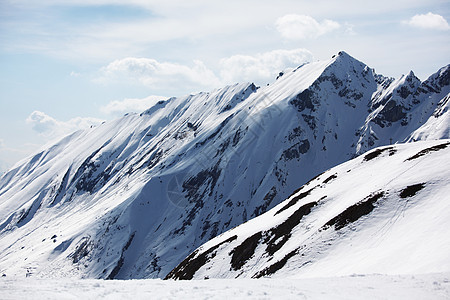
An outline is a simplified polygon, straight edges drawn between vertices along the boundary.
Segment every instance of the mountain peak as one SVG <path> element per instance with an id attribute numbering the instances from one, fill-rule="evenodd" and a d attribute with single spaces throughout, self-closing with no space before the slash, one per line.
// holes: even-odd
<path id="1" fill-rule="evenodd" d="M 367 65 L 350 55 L 344 51 L 339 51 L 337 55 L 334 55 L 332 59 L 329 62 L 328 67 L 324 70 L 335 73 L 345 73 L 352 76 L 351 73 L 358 74 L 366 74 L 370 72 L 374 73 L 373 69 L 369 68 Z"/>
<path id="2" fill-rule="evenodd" d="M 347 53 L 348 52 L 343 51 L 339 51 L 338 54 L 338 56 L 343 57 L 353 57 Z"/>
<path id="3" fill-rule="evenodd" d="M 416 77 L 413 71 L 411 69 L 410 71 L 406 77 L 409 78 L 411 78 Z"/>
<path id="4" fill-rule="evenodd" d="M 333 103 L 333 105 L 338 105 L 338 103 L 342 103 L 354 109 L 361 103 L 368 103 L 377 85 L 374 71 L 366 65 L 343 51 L 341 51 L 336 55 L 322 67 L 321 73 L 317 75 L 314 82 L 292 100 L 290 103 L 297 107 L 298 111 L 301 112 L 307 107 L 313 111 L 320 105 L 325 102 Z M 340 99 L 343 101 L 336 101 Z M 320 102 L 318 99 L 322 99 Z"/>
<path id="5" fill-rule="evenodd" d="M 345 52 L 341 50 L 332 60 L 309 63 L 287 73 L 270 85 L 259 88 L 250 83 L 232 85 L 211 91 L 161 101 L 142 114 L 131 114 L 93 129 L 77 133 L 34 155 L 0 178 L 0 270 L 9 276 L 23 276 L 28 271 L 39 277 L 69 274 L 80 277 L 113 278 L 121 279 L 163 277 L 189 253 L 208 240 L 270 209 L 278 204 L 309 178 L 374 147 L 402 141 L 427 120 L 446 113 L 448 97 L 441 100 L 448 87 L 440 89 L 438 94 L 431 94 L 446 82 L 448 67 L 434 77 L 425 93 L 412 94 L 417 86 L 384 78 Z M 447 123 L 427 123 L 416 139 L 429 138 L 423 131 L 445 133 Z M 379 108 L 369 105 L 375 94 L 380 100 Z M 339 178 L 352 175 L 346 169 L 338 174 Z M 330 173 L 324 183 L 332 182 L 336 176 Z M 274 238 L 271 252 L 278 247 L 278 238 Z M 435 130 L 437 125 L 446 127 L 440 131 Z M 387 150 L 384 154 L 389 156 L 392 151 Z"/>
<path id="6" fill-rule="evenodd" d="M 356 61 L 360 63 L 362 63 L 361 62 L 346 52 L 344 51 L 339 51 L 336 56 L 335 54 L 333 57 L 333 61 L 343 61 L 347 62 Z"/>
<path id="7" fill-rule="evenodd" d="M 344 51 L 339 51 L 338 53 L 333 55 L 332 58 L 333 59 L 335 59 L 339 57 L 353 57 L 351 56 L 346 52 Z"/>

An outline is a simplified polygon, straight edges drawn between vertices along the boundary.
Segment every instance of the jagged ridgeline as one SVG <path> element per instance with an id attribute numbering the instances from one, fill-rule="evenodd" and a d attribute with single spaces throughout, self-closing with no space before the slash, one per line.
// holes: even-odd
<path id="1" fill-rule="evenodd" d="M 139 278 L 164 277 L 199 246 L 220 234 L 273 208 L 311 178 L 336 165 L 376 147 L 398 142 L 449 138 L 448 109 L 450 70 L 446 66 L 422 82 L 412 72 L 396 80 L 376 74 L 374 70 L 343 51 L 328 61 L 310 63 L 287 71 L 270 85 L 261 87 L 248 83 L 229 86 L 209 92 L 161 101 L 141 114 L 131 114 L 88 130 L 76 132 L 47 149 L 28 158 L 5 174 L 0 180 L 0 272 L 13 275 L 90 277 L 95 278 Z M 273 230 L 249 241 L 265 239 L 271 244 L 270 253 L 278 253 L 279 240 L 288 240 L 290 230 Z M 299 223 L 304 213 L 316 208 L 307 206 L 292 219 Z M 239 269 L 246 260 L 236 256 L 232 268 Z M 346 222 L 337 220 L 333 226 L 344 226 Z"/>

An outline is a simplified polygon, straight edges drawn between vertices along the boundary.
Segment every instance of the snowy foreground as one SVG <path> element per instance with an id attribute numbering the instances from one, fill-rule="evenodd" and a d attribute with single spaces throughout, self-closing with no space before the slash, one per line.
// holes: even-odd
<path id="1" fill-rule="evenodd" d="M 231 299 L 229 297 L 255 299 L 380 299 L 450 299 L 450 273 L 438 273 L 439 274 L 411 275 L 355 275 L 346 277 L 324 278 L 289 279 L 221 279 L 182 281 L 165 281 L 157 279 L 141 280 L 98 280 L 90 279 L 82 280 L 60 279 L 34 279 L 30 278 L 18 279 L 0 278 L 0 299 L 97 299 L 101 298 L 116 299 L 181 299 L 185 297 L 200 299 Z"/>

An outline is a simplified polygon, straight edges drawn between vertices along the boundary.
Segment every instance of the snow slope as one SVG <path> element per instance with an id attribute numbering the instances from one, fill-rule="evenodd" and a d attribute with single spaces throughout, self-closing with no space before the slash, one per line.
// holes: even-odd
<path id="1" fill-rule="evenodd" d="M 447 231 L 450 226 L 450 204 L 449 200 L 450 186 L 450 139 L 394 145 L 375 149 L 359 157 L 326 171 L 295 192 L 287 199 L 266 213 L 243 224 L 209 241 L 195 251 L 169 274 L 168 278 L 183 279 L 224 278 L 254 278 L 267 277 L 282 278 L 293 277 L 297 278 L 339 276 L 355 274 L 418 274 L 450 271 L 450 236 Z"/>
<path id="2" fill-rule="evenodd" d="M 354 299 L 447 299 L 450 295 L 450 273 L 432 274 L 410 276 L 356 275 L 345 277 L 305 279 L 268 279 L 252 280 L 248 279 L 234 280 L 170 281 L 164 281 L 156 279 L 140 280 L 117 280 L 111 281 L 87 279 L 83 280 L 63 279 L 38 279 L 30 278 L 13 280 L 5 278 L 0 278 L 0 298 L 5 299 L 165 299 L 181 299 L 185 298 L 198 299 L 226 299 L 230 298 L 245 299 L 339 299 L 347 300 Z"/>
<path id="3" fill-rule="evenodd" d="M 252 84 L 237 84 L 209 92 L 161 101 L 141 114 L 131 114 L 88 130 L 76 132 L 18 164 L 0 178 L 0 271 L 8 275 L 45 277 L 132 278 L 163 277 L 196 248 L 221 233 L 265 212 L 289 196 L 293 190 L 318 173 L 358 155 L 374 147 L 406 140 L 436 139 L 448 137 L 448 121 L 449 67 L 444 67 L 422 83 L 411 73 L 397 81 L 377 74 L 374 70 L 342 51 L 329 60 L 303 65 L 284 74 L 269 86 L 258 88 Z"/>

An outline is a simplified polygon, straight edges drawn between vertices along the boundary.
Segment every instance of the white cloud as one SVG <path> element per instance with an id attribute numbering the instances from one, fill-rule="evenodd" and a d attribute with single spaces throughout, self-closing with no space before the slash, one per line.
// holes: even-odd
<path id="1" fill-rule="evenodd" d="M 316 16 L 312 23 L 316 34 L 340 24 L 333 21 L 319 21 L 331 15 L 335 18 L 345 19 L 356 24 L 370 20 L 372 23 L 387 13 L 391 15 L 403 13 L 405 8 L 418 9 L 439 7 L 442 0 L 359 1 L 355 0 L 338 1 L 320 0 L 316 1 L 298 0 L 279 0 L 276 5 L 269 1 L 244 1 L 230 0 L 223 3 L 214 1 L 200 0 L 185 1 L 177 0 L 55 0 L 32 1 L 26 0 L 7 1 L 6 8 L 12 12 L 12 18 L 6 13 L 1 27 L 8 36 L 7 43 L 0 43 L 0 47 L 7 47 L 9 51 L 15 52 L 24 50 L 77 61 L 96 63 L 105 63 L 121 57 L 131 56 L 136 57 L 151 53 L 164 53 L 164 57 L 183 56 L 190 60 L 197 54 L 200 48 L 210 57 L 219 52 L 233 54 L 222 49 L 217 51 L 216 45 L 220 45 L 238 52 L 237 45 L 242 45 L 241 49 L 258 49 L 259 43 L 252 43 L 253 39 L 261 41 L 267 38 L 263 43 L 274 45 L 277 41 L 268 29 L 276 18 L 294 12 L 301 12 L 305 15 Z M 68 14 L 73 8 L 82 7 L 87 10 L 90 6 L 96 10 L 104 6 L 117 6 L 132 7 L 131 11 L 141 11 L 148 12 L 148 17 L 110 18 L 82 18 Z M 286 30 L 287 35 L 297 37 L 297 33 Z M 206 55 L 201 55 L 202 59 L 207 60 Z M 247 17 L 251 11 L 251 18 Z M 378 27 L 382 32 L 384 28 Z"/>
<path id="2" fill-rule="evenodd" d="M 275 24 L 277 29 L 281 34 L 284 38 L 295 40 L 312 38 L 316 38 L 320 36 L 328 33 L 340 28 L 341 25 L 337 22 L 330 20 L 324 20 L 321 22 L 316 21 L 315 19 L 310 16 L 293 14 L 289 14 L 282 17 L 278 18 Z"/>
<path id="3" fill-rule="evenodd" d="M 38 111 L 35 111 L 30 114 L 26 120 L 27 123 L 31 125 L 34 130 L 44 137 L 48 139 L 56 139 L 80 129 L 84 129 L 101 124 L 103 120 L 88 117 L 84 118 L 80 117 L 73 118 L 67 121 L 60 121 L 42 112 Z"/>
<path id="4" fill-rule="evenodd" d="M 200 61 L 195 61 L 193 67 L 169 62 L 159 62 L 155 59 L 145 58 L 127 58 L 114 61 L 101 69 L 101 76 L 94 80 L 99 83 L 109 84 L 114 83 L 137 83 L 149 87 L 154 90 L 175 91 L 183 90 L 189 92 L 193 92 L 197 89 L 210 89 L 233 83 L 250 81 L 258 83 L 265 83 L 273 81 L 278 73 L 289 67 L 295 67 L 313 59 L 311 52 L 305 49 L 298 49 L 288 50 L 281 49 L 252 55 L 234 55 L 220 60 L 218 69 L 215 73 Z M 152 96 L 144 99 L 126 99 L 122 101 L 114 101 L 100 109 L 105 113 L 118 113 L 143 110 L 158 98 L 158 102 L 162 97 Z"/>
<path id="5" fill-rule="evenodd" d="M 96 80 L 101 83 L 120 82 L 126 81 L 139 83 L 157 90 L 169 89 L 174 85 L 180 85 L 200 87 L 215 87 L 221 84 L 213 72 L 205 66 L 203 62 L 198 60 L 194 61 L 192 66 L 168 62 L 160 62 L 154 59 L 146 58 L 139 58 L 130 57 L 113 61 L 101 70 L 102 76 Z"/>
<path id="6" fill-rule="evenodd" d="M 274 80 L 276 75 L 281 71 L 289 67 L 295 67 L 301 64 L 312 60 L 312 55 L 307 49 L 280 50 L 282 49 L 253 55 L 255 56 L 245 55 L 235 55 L 221 60 L 221 75 L 223 80 L 227 83 L 250 81 L 254 81 L 262 83 L 266 82 L 270 82 Z"/>
<path id="7" fill-rule="evenodd" d="M 128 98 L 121 101 L 117 100 L 111 102 L 106 105 L 101 107 L 100 110 L 104 113 L 108 114 L 117 115 L 126 113 L 131 112 L 141 112 L 149 108 L 154 105 L 159 101 L 167 99 L 167 97 L 159 96 L 150 96 L 145 98 L 139 99 L 134 98 L 133 100 Z"/>
<path id="8" fill-rule="evenodd" d="M 414 27 L 427 29 L 444 30 L 449 30 L 450 28 L 450 27 L 448 23 L 445 19 L 445 18 L 440 15 L 431 13 L 431 12 L 426 13 L 428 14 L 420 14 L 413 16 L 410 20 L 403 22 L 409 25 Z"/>

